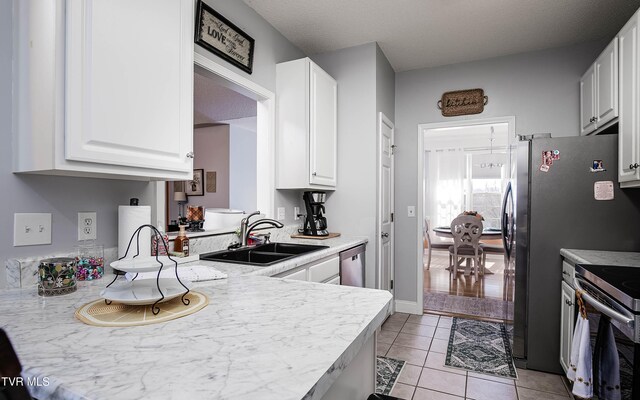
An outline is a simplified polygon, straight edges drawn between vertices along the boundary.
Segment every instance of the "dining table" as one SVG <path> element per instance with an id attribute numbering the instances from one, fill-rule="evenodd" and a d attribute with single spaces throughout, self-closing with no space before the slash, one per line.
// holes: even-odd
<path id="1" fill-rule="evenodd" d="M 483 229 L 482 234 L 479 240 L 494 240 L 502 238 L 502 233 L 501 229 L 497 228 L 490 228 L 488 227 Z M 441 237 L 450 238 L 454 238 L 451 232 L 451 228 L 447 226 L 443 226 L 441 227 L 437 227 L 433 229 L 433 230 L 437 236 Z"/>
<path id="2" fill-rule="evenodd" d="M 482 234 L 479 240 L 496 240 L 502 238 L 502 233 L 501 229 L 497 228 L 492 228 L 488 227 L 483 229 Z M 432 228 L 437 236 L 447 238 L 453 238 L 450 227 L 446 226 Z M 469 276 L 471 272 L 469 263 L 467 263 L 464 274 Z M 493 274 L 485 265 L 484 270 L 484 274 Z M 450 266 L 446 269 L 450 271 Z"/>

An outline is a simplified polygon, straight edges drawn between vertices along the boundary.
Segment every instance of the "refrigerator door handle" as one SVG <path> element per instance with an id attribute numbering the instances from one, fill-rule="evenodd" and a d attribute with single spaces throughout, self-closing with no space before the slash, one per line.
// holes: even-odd
<path id="1" fill-rule="evenodd" d="M 502 204 L 501 215 L 501 219 L 502 237 L 503 245 L 508 260 L 511 254 L 513 241 L 512 242 L 511 232 L 513 228 L 510 229 L 509 225 L 511 222 L 511 217 L 507 212 L 508 202 L 511 202 L 511 208 L 513 213 L 513 206 L 512 189 L 511 182 L 508 182 Z"/>

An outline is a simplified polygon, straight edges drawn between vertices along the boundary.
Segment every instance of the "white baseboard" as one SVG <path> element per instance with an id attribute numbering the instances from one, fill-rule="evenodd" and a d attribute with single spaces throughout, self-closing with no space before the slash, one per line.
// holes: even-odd
<path id="1" fill-rule="evenodd" d="M 415 302 L 400 300 L 395 300 L 395 312 L 399 312 L 420 315 L 424 314 L 422 308 Z"/>

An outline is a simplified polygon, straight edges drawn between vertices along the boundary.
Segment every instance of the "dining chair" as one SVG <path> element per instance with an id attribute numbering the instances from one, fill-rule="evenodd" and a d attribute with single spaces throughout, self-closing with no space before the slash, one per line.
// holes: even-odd
<path id="1" fill-rule="evenodd" d="M 0 327 L 0 399 L 15 400 L 31 400 L 32 398 L 29 393 L 27 387 L 23 385 L 16 385 L 8 384 L 9 380 L 4 378 L 15 378 L 21 376 L 22 367 L 11 343 L 5 331 Z"/>
<path id="2" fill-rule="evenodd" d="M 434 241 L 431 236 L 430 229 L 429 221 L 425 217 L 423 228 L 423 238 L 425 242 L 426 240 L 428 251 L 428 258 L 427 265 L 426 269 L 429 270 L 431 262 L 432 254 L 432 249 L 448 249 L 452 242 L 450 240 L 446 241 L 441 240 L 436 236 Z"/>
<path id="3" fill-rule="evenodd" d="M 483 228 L 482 220 L 472 215 L 460 215 L 451 222 L 451 232 L 455 243 L 449 247 L 449 260 L 450 268 L 454 275 L 457 279 L 457 269 L 463 260 L 465 260 L 468 267 L 469 261 L 473 259 L 473 267 L 477 278 L 480 273 L 484 274 L 484 265 L 482 264 L 484 253 L 479 243 Z"/>

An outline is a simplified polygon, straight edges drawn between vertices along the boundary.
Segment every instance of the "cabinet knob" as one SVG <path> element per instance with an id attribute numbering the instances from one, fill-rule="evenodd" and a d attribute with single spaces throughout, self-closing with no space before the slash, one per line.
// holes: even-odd
<path id="1" fill-rule="evenodd" d="M 629 169 L 637 169 L 640 165 L 637 163 L 633 163 L 635 164 L 630 164 Z"/>
<path id="2" fill-rule="evenodd" d="M 317 172 L 313 172 L 312 174 L 313 176 L 317 176 Z"/>
<path id="3" fill-rule="evenodd" d="M 573 302 L 569 300 L 565 300 L 565 302 L 568 306 L 572 306 L 573 304 Z"/>
<path id="4" fill-rule="evenodd" d="M 186 154 L 186 157 L 189 158 L 193 159 L 194 157 L 194 152 L 190 152 Z"/>
<path id="5" fill-rule="evenodd" d="M 383 232 L 382 232 L 381 236 L 382 238 L 386 238 L 389 237 L 389 233 Z"/>

